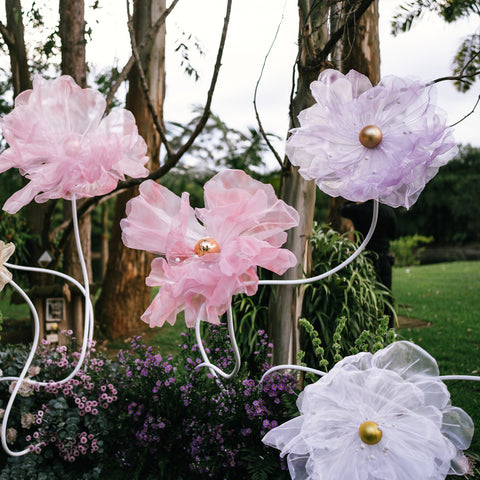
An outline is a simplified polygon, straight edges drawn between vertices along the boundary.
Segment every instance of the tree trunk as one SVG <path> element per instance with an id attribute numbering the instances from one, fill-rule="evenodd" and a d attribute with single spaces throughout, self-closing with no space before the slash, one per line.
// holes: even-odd
<path id="1" fill-rule="evenodd" d="M 7 24 L 7 31 L 2 33 L 5 42 L 8 47 L 10 59 L 14 98 L 23 91 L 33 88 L 28 64 L 28 57 L 24 37 L 24 30 L 22 9 L 20 0 L 6 0 L 5 5 Z M 40 204 L 32 202 L 25 207 L 25 213 L 32 238 L 28 244 L 28 249 L 31 259 L 32 266 L 38 267 L 38 260 L 44 251 L 49 250 L 50 244 L 48 233 L 50 224 L 50 219 L 49 210 L 51 202 Z M 34 272 L 28 272 L 30 286 L 52 283 L 52 278 L 51 276 Z"/>
<path id="2" fill-rule="evenodd" d="M 138 187 L 125 192 L 117 197 L 112 230 L 109 243 L 109 256 L 106 273 L 101 294 L 96 307 L 97 319 L 101 324 L 103 334 L 109 338 L 126 338 L 140 329 L 139 319 L 150 302 L 150 289 L 145 284 L 145 279 L 149 272 L 152 256 L 145 252 L 126 248 L 122 243 L 119 222 L 125 215 L 125 206 L 128 200 L 138 194 Z M 127 96 L 126 106 L 135 116 L 139 131 L 147 143 L 150 161 L 149 166 L 151 170 L 157 167 L 159 162 L 160 140 L 149 111 L 137 68 L 133 68 L 129 76 L 129 90 Z M 163 104 L 165 89 L 165 28 L 162 27 L 150 45 L 141 52 L 141 59 L 148 85 L 152 102 L 159 118 L 163 118 Z M 135 0 L 133 18 L 137 45 L 141 42 L 143 36 L 160 16 L 167 6 L 165 0 Z"/>
<path id="3" fill-rule="evenodd" d="M 61 68 L 62 74 L 71 76 L 79 86 L 83 88 L 87 86 L 86 77 L 87 71 L 85 47 L 85 31 L 84 0 L 60 0 L 59 5 L 59 30 L 61 41 Z M 83 283 L 83 277 L 77 249 L 74 236 L 72 234 L 65 244 L 63 255 L 63 271 Z M 91 255 L 91 215 L 83 215 L 79 221 L 79 232 L 88 275 L 90 282 L 92 278 Z M 78 295 L 72 295 L 68 307 L 70 322 L 74 327 L 74 331 L 77 338 L 83 338 L 83 324 L 84 314 L 83 299 Z M 63 201 L 63 214 L 64 220 L 72 219 L 72 205 L 70 201 Z M 78 199 L 77 206 L 81 206 L 82 200 Z"/>
<path id="4" fill-rule="evenodd" d="M 310 83 L 317 79 L 322 67 L 314 67 L 318 55 L 328 38 L 328 7 L 315 0 L 298 0 L 300 18 L 299 29 L 298 84 L 296 94 L 290 107 L 291 115 L 291 127 L 298 126 L 297 117 L 300 111 L 314 104 L 310 91 Z M 309 274 L 311 267 L 311 252 L 309 246 L 309 238 L 312 232 L 316 187 L 314 181 L 305 181 L 286 158 L 283 170 L 280 197 L 290 205 L 296 208 L 301 217 L 299 226 L 289 231 L 288 239 L 285 247 L 294 252 L 299 262 L 298 267 L 290 269 L 282 278 L 286 279 L 296 279 Z M 280 286 L 272 297 L 270 308 L 270 323 L 269 328 L 270 338 L 274 344 L 273 361 L 276 364 L 295 363 L 299 347 L 298 323 L 301 313 L 303 294 L 301 288 L 290 286 Z"/>
<path id="5" fill-rule="evenodd" d="M 24 31 L 23 18 L 20 0 L 6 0 L 5 4 L 7 23 L 7 29 L 9 33 L 9 38 L 4 38 L 9 50 L 12 75 L 12 81 L 14 93 L 14 98 L 23 91 L 32 88 L 31 79 L 27 59 L 27 55 L 24 38 Z"/>
<path id="6" fill-rule="evenodd" d="M 358 22 L 347 29 L 344 35 L 343 40 L 338 46 L 335 57 L 337 62 L 336 67 L 344 73 L 353 69 L 367 76 L 374 86 L 380 81 L 380 47 L 378 25 L 379 15 L 378 0 L 375 0 L 360 18 Z M 347 232 L 352 229 L 352 222 L 340 216 L 339 209 L 345 200 L 340 197 L 330 199 L 326 222 L 334 229 L 341 233 Z M 344 12 L 343 16 L 354 7 L 355 0 L 350 0 L 345 3 L 343 8 Z"/>

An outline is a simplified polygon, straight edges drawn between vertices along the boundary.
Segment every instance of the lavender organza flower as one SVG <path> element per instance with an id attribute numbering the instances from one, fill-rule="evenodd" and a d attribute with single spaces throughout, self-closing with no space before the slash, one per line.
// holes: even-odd
<path id="1" fill-rule="evenodd" d="M 33 83 L 33 89 L 21 93 L 15 100 L 15 108 L 0 121 L 0 125 L 9 148 L 0 155 L 0 173 L 12 167 L 18 169 L 30 182 L 9 198 L 3 208 L 10 213 L 14 213 L 33 199 L 40 203 L 55 198 L 71 199 L 74 194 L 77 198 L 106 194 L 115 188 L 119 180 L 123 180 L 125 176 L 142 177 L 148 175 L 148 170 L 143 166 L 147 162 L 145 141 L 139 136 L 133 115 L 125 109 L 114 109 L 104 118 L 106 103 L 102 95 L 93 89 L 81 89 L 70 76 L 62 76 L 54 80 L 47 80 L 37 76 Z"/>
<path id="2" fill-rule="evenodd" d="M 280 450 L 282 456 L 286 455 L 292 480 L 377 480 L 381 479 L 404 480 L 443 480 L 447 474 L 463 475 L 469 471 L 469 463 L 462 451 L 469 447 L 473 434 L 473 421 L 464 411 L 451 405 L 449 392 L 440 378 L 436 362 L 427 352 L 410 342 L 399 341 L 374 354 L 362 353 L 345 358 L 317 382 L 306 387 L 297 401 L 300 412 L 299 416 L 273 429 L 264 436 L 263 442 Z"/>
<path id="3" fill-rule="evenodd" d="M 366 76 L 352 70 L 346 75 L 331 69 L 322 72 L 317 80 L 311 84 L 311 92 L 317 103 L 299 113 L 300 127 L 292 130 L 292 134 L 287 141 L 286 152 L 292 164 L 299 167 L 299 173 L 308 180 L 314 179 L 321 190 L 334 197 L 341 196 L 352 201 L 363 201 L 374 199 L 393 207 L 403 206 L 408 208 L 415 202 L 428 181 L 435 176 L 439 168 L 453 158 L 457 151 L 451 129 L 446 127 L 446 114 L 432 103 L 433 87 L 416 80 L 387 76 L 374 88 Z"/>
<path id="4" fill-rule="evenodd" d="M 0 291 L 2 291 L 5 286 L 12 278 L 12 274 L 8 271 L 4 265 L 4 262 L 6 262 L 14 252 L 16 246 L 12 243 L 6 243 L 0 240 Z"/>

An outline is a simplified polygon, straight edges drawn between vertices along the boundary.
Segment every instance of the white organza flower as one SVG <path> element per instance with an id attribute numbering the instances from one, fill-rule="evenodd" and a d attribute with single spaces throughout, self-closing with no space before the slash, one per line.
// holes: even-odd
<path id="1" fill-rule="evenodd" d="M 0 240 L 0 292 L 4 288 L 7 283 L 12 279 L 12 274 L 5 268 L 4 264 L 10 257 L 14 253 L 15 247 L 13 243 L 9 243 L 5 244 L 4 242 Z"/>
<path id="2" fill-rule="evenodd" d="M 292 130 L 292 134 L 286 143 L 286 152 L 292 164 L 299 167 L 299 173 L 308 180 L 314 179 L 321 190 L 334 197 L 341 196 L 352 201 L 363 201 L 374 199 L 393 207 L 403 206 L 408 208 L 415 202 L 428 181 L 436 175 L 439 168 L 453 158 L 458 151 L 450 128 L 446 126 L 446 113 L 433 104 L 433 86 L 428 86 L 417 80 L 392 76 L 385 77 L 377 86 L 373 87 L 367 77 L 353 70 L 345 75 L 335 70 L 327 69 L 311 85 L 311 93 L 317 103 L 299 113 L 300 127 Z"/>
<path id="3" fill-rule="evenodd" d="M 292 480 L 441 480 L 448 474 L 464 475 L 469 469 L 469 464 L 462 451 L 469 447 L 473 433 L 473 421 L 464 411 L 451 405 L 449 392 L 438 376 L 438 367 L 434 359 L 419 347 L 409 342 L 397 342 L 374 354 L 362 353 L 344 359 L 316 383 L 307 386 L 298 399 L 298 407 L 301 415 L 273 429 L 264 436 L 263 443 L 281 449 L 281 457 L 286 455 Z"/>

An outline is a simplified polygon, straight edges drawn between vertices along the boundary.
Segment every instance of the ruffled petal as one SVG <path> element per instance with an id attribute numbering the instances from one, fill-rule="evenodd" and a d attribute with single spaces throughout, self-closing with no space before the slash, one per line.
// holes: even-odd
<path id="1" fill-rule="evenodd" d="M 332 71 L 324 71 L 311 87 L 316 104 L 299 113 L 300 128 L 293 129 L 286 145 L 286 153 L 293 165 L 299 166 L 299 173 L 307 179 L 315 181 L 321 190 L 334 197 L 341 196 L 352 201 L 363 201 L 375 199 L 393 207 L 404 206 L 408 208 L 415 202 L 428 181 L 437 173 L 439 168 L 453 158 L 458 151 L 450 128 L 446 126 L 446 114 L 433 103 L 433 89 L 414 79 L 404 79 L 392 76 L 386 77 L 375 87 L 371 87 L 367 78 L 353 70 L 346 75 Z M 367 125 L 374 125 L 382 131 L 382 141 L 376 146 L 369 148 L 361 143 L 358 135 Z"/>
<path id="2" fill-rule="evenodd" d="M 34 80 L 32 90 L 24 92 L 17 97 L 14 109 L 1 120 L 1 128 L 9 147 L 0 157 L 0 171 L 15 167 L 30 180 L 29 188 L 10 202 L 6 208 L 17 210 L 34 199 L 39 202 L 55 198 L 85 197 L 110 193 L 125 176 L 140 177 L 147 175 L 148 171 L 144 166 L 148 159 L 146 155 L 146 144 L 139 135 L 132 114 L 123 110 L 114 111 L 102 120 L 106 104 L 101 94 L 93 89 L 82 89 L 67 75 L 51 81 L 37 76 Z"/>
<path id="3" fill-rule="evenodd" d="M 345 358 L 317 382 L 307 386 L 298 399 L 299 417 L 271 430 L 265 438 L 267 444 L 276 447 L 287 457 L 290 471 L 308 480 L 376 480 L 385 478 L 399 480 L 443 480 L 448 473 L 465 474 L 468 470 L 468 462 L 462 452 L 470 443 L 473 433 L 473 422 L 464 411 L 450 405 L 448 391 L 439 378 L 437 365 L 433 358 L 417 346 L 408 342 L 397 342 L 374 354 L 364 353 Z M 361 428 L 365 422 L 374 422 L 382 434 L 369 444 L 362 436 Z"/>

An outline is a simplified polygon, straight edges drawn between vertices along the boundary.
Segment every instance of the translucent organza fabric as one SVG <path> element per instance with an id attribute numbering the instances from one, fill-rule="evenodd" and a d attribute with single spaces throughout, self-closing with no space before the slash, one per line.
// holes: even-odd
<path id="1" fill-rule="evenodd" d="M 292 480 L 441 480 L 448 474 L 464 475 L 469 469 L 469 464 L 462 451 L 469 447 L 473 434 L 473 421 L 464 411 L 451 405 L 449 391 L 440 379 L 436 362 L 427 352 L 410 342 L 398 341 L 374 354 L 362 353 L 345 358 L 317 382 L 306 387 L 298 399 L 299 416 L 273 429 L 264 436 L 263 442 L 280 450 L 282 457 L 286 455 Z M 360 427 L 365 422 L 375 422 L 382 433 L 378 443 L 368 444 L 361 438 Z"/>
<path id="2" fill-rule="evenodd" d="M 403 206 L 408 208 L 415 202 L 428 181 L 435 176 L 439 168 L 455 156 L 457 149 L 451 129 L 446 126 L 446 113 L 433 104 L 434 89 L 417 80 L 392 76 L 385 76 L 377 86 L 373 87 L 367 77 L 353 70 L 345 75 L 335 70 L 327 69 L 311 85 L 311 92 L 317 103 L 299 113 L 300 127 L 292 130 L 286 145 L 286 152 L 292 164 L 299 167 L 299 173 L 308 180 L 314 180 L 322 191 L 334 197 L 340 196 L 352 201 L 363 201 L 374 199 L 393 207 Z M 380 143 L 374 147 L 367 147 L 362 144 L 359 137 L 363 129 L 370 125 L 378 127 L 382 134 Z"/>
<path id="3" fill-rule="evenodd" d="M 16 246 L 12 243 L 6 243 L 0 240 L 0 291 L 2 291 L 5 286 L 12 278 L 12 274 L 8 271 L 4 265 L 8 260 L 14 252 Z"/>
<path id="4" fill-rule="evenodd" d="M 141 183 L 139 196 L 129 201 L 127 205 L 127 217 L 121 221 L 123 243 L 128 247 L 147 251 L 161 256 L 153 260 L 151 272 L 146 281 L 148 286 L 161 286 L 158 294 L 141 319 L 153 326 L 161 326 L 166 321 L 173 324 L 179 312 L 184 311 L 187 325 L 194 326 L 197 318 L 213 323 L 219 323 L 219 317 L 229 308 L 233 294 L 244 293 L 253 296 L 258 286 L 257 265 L 281 275 L 289 268 L 298 264 L 293 252 L 280 248 L 287 239 L 286 230 L 298 224 L 299 216 L 296 210 L 277 198 L 272 186 L 256 181 L 240 170 L 223 170 L 204 185 L 205 208 L 194 209 L 190 206 L 188 193 L 183 193 L 180 198 L 164 187 L 152 181 Z M 214 239 L 220 251 L 197 256 L 196 249 L 199 241 L 206 238 Z"/>
<path id="5" fill-rule="evenodd" d="M 33 83 L 33 89 L 22 92 L 15 100 L 15 108 L 0 120 L 0 127 L 9 146 L 0 156 L 0 172 L 16 167 L 29 180 L 28 184 L 9 198 L 2 209 L 12 214 L 34 199 L 39 203 L 56 198 L 71 199 L 73 194 L 78 198 L 106 194 L 113 190 L 119 181 L 127 176 L 140 178 L 149 174 L 144 166 L 148 159 L 146 155 L 146 144 L 138 132 L 133 115 L 125 109 L 114 109 L 105 118 L 106 101 L 97 90 L 80 88 L 70 76 L 62 76 L 53 80 L 47 80 L 37 76 Z"/>

